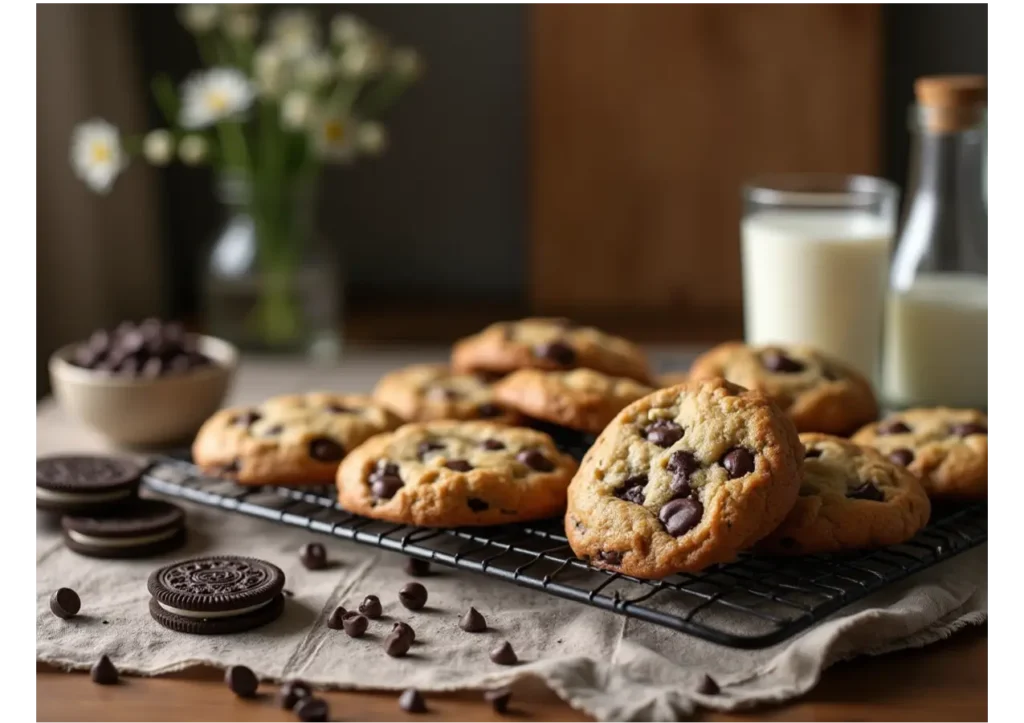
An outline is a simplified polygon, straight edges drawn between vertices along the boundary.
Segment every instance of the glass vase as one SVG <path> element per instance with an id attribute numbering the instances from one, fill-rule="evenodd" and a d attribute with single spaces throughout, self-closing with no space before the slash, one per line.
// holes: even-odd
<path id="1" fill-rule="evenodd" d="M 264 353 L 301 353 L 320 360 L 334 360 L 340 355 L 342 346 L 342 278 L 338 249 L 315 231 L 313 183 L 272 184 L 264 189 L 245 176 L 224 176 L 217 183 L 217 194 L 226 211 L 226 219 L 209 250 L 204 273 L 204 316 L 210 333 L 236 344 L 244 351 Z"/>

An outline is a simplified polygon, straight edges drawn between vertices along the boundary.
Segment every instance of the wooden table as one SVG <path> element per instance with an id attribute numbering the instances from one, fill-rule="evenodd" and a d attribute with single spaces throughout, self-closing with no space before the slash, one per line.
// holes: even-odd
<path id="1" fill-rule="evenodd" d="M 817 687 L 803 697 L 781 705 L 763 706 L 736 716 L 700 710 L 698 720 L 987 720 L 987 627 L 967 629 L 942 642 L 927 647 L 841 663 L 826 671 Z M 293 714 L 273 706 L 273 685 L 260 688 L 267 693 L 254 701 L 236 699 L 224 686 L 221 672 L 206 667 L 159 678 L 125 677 L 117 687 L 95 686 L 87 674 L 63 672 L 41 663 L 37 665 L 37 720 L 45 721 L 296 720 Z M 589 720 L 538 684 L 517 686 L 510 715 L 497 716 L 475 691 L 428 696 L 429 714 L 410 716 L 398 709 L 394 692 L 326 692 L 334 718 L 349 720 L 547 720 L 568 721 Z M 48 400 L 39 406 L 37 422 L 37 453 L 103 448 L 99 440 L 78 427 Z M 321 388 L 316 372 L 306 379 L 273 363 L 246 365 L 236 384 L 235 399 L 254 401 L 277 390 L 282 378 L 295 388 Z M 346 387 L 366 389 L 381 369 L 410 361 L 403 353 L 394 356 L 348 357 Z M 429 360 L 437 355 L 426 353 L 414 358 Z"/>

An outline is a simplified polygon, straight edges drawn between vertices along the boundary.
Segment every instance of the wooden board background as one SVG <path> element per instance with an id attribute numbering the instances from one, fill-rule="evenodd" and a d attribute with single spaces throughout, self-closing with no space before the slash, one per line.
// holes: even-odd
<path id="1" fill-rule="evenodd" d="M 565 313 L 626 330 L 655 326 L 666 340 L 709 340 L 740 335 L 742 310 L 738 229 L 742 181 L 763 172 L 814 171 L 877 173 L 880 167 L 882 31 L 878 5 L 535 5 L 529 18 L 530 178 L 529 302 L 534 312 Z"/>

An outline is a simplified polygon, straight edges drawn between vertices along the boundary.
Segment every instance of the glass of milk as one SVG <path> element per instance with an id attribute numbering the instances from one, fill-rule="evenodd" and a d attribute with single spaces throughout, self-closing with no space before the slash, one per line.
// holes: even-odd
<path id="1" fill-rule="evenodd" d="M 878 379 L 890 253 L 895 231 L 899 189 L 892 183 L 875 177 L 820 174 L 791 174 L 757 179 L 744 188 L 744 213 L 741 226 L 742 267 L 746 342 L 753 344 L 809 344 L 850 364 L 874 382 Z"/>

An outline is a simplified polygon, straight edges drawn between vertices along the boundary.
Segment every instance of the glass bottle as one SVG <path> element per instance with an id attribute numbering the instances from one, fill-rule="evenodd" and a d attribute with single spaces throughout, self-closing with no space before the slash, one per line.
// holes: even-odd
<path id="1" fill-rule="evenodd" d="M 982 76 L 936 76 L 919 78 L 915 84 L 916 105 L 910 111 L 910 125 L 913 136 L 908 194 L 904 217 L 891 267 L 887 302 L 883 367 L 883 401 L 891 408 L 939 405 L 987 409 L 987 208 L 984 188 L 986 134 L 987 80 Z"/>

